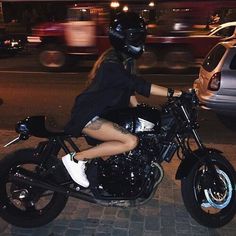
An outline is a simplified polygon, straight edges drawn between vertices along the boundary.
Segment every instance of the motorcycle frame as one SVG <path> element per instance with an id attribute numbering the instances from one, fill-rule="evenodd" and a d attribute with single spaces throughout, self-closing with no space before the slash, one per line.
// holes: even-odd
<path id="1" fill-rule="evenodd" d="M 21 168 L 19 168 L 16 173 L 10 175 L 9 179 L 15 183 L 24 184 L 41 188 L 53 191 L 64 194 L 69 197 L 72 197 L 92 203 L 96 203 L 105 206 L 110 206 L 133 207 L 139 205 L 144 204 L 152 198 L 155 191 L 158 186 L 159 182 L 155 184 L 152 192 L 148 198 L 140 202 L 135 197 L 127 199 L 121 198 L 117 198 L 97 199 L 94 195 L 84 192 L 80 190 L 78 192 L 75 188 L 67 187 L 71 184 L 75 182 L 71 181 L 64 182 L 60 185 L 52 183 L 49 181 L 42 180 L 38 177 L 32 176 L 30 171 L 24 170 Z M 49 156 L 57 155 L 61 148 L 66 152 L 64 153 L 71 153 L 70 149 L 64 142 L 68 142 L 74 151 L 81 151 L 72 139 L 72 137 L 66 135 L 64 136 L 58 136 L 51 138 L 47 141 L 43 141 L 39 143 L 34 152 L 34 156 L 42 160 L 42 166 Z M 55 166 L 47 171 L 47 174 L 52 173 L 57 170 Z M 162 175 L 163 178 L 163 172 Z"/>
<path id="2" fill-rule="evenodd" d="M 176 179 L 181 179 L 187 176 L 191 169 L 190 167 L 194 165 L 199 160 L 203 163 L 207 165 L 212 169 L 216 176 L 218 176 L 214 167 L 211 163 L 210 158 L 207 158 L 211 152 L 220 152 L 217 150 L 209 149 L 204 147 L 196 130 L 196 127 L 199 125 L 194 121 L 193 123 L 191 120 L 187 110 L 184 105 L 180 103 L 172 109 L 178 108 L 175 113 L 175 119 L 182 119 L 180 113 L 184 114 L 185 120 L 186 120 L 185 127 L 181 127 L 190 131 L 198 147 L 198 150 L 194 152 L 188 147 L 184 141 L 184 137 L 183 137 L 178 133 L 175 134 L 175 137 L 182 151 L 184 156 L 178 169 L 176 175 Z M 72 137 L 63 133 L 52 133 L 47 130 L 44 123 L 45 117 L 41 116 L 36 117 L 30 117 L 25 120 L 30 128 L 31 135 L 44 138 L 47 137 L 48 140 L 40 142 L 35 150 L 35 156 L 42 160 L 42 165 L 47 158 L 52 155 L 57 156 L 60 150 L 63 149 L 66 154 L 70 153 L 71 149 L 76 152 L 80 151 L 79 147 L 75 143 L 72 139 Z M 70 188 L 49 183 L 45 183 L 39 180 L 35 180 L 32 178 L 25 178 L 25 176 L 18 175 L 16 176 L 10 176 L 16 181 L 21 181 L 30 185 L 33 185 L 44 188 L 49 189 L 82 199 L 90 202 L 94 202 L 98 201 L 92 196 L 81 192 L 78 192 Z M 18 124 L 17 132 L 21 135 L 15 140 L 12 142 L 16 142 L 19 140 L 24 140 L 29 138 L 29 130 L 23 121 Z M 70 145 L 70 149 L 66 144 L 66 141 Z M 172 157 L 166 160 L 167 161 L 171 161 Z"/>

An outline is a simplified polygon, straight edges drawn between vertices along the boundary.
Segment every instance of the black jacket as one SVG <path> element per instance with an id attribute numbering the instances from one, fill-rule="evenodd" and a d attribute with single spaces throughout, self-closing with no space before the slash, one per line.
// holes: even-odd
<path id="1" fill-rule="evenodd" d="M 115 61 L 105 60 L 100 66 L 93 81 L 87 89 L 78 96 L 76 97 L 74 105 L 71 114 L 71 118 L 65 128 L 65 132 L 74 136 L 75 137 L 79 137 L 83 128 L 93 117 L 98 116 L 110 110 L 122 108 L 129 106 L 130 96 L 136 92 L 144 96 L 148 97 L 150 93 L 151 84 L 144 80 L 137 78 L 137 76 L 133 75 L 125 69 L 122 62 Z"/>

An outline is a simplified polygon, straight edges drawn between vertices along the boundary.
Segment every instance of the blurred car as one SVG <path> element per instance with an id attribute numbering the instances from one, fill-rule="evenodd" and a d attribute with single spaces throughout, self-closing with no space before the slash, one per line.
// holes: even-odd
<path id="1" fill-rule="evenodd" d="M 9 35 L 3 32 L 0 32 L 0 57 L 4 55 L 13 55 L 22 50 L 23 50 L 24 46 L 24 40 L 15 36 Z"/>
<path id="2" fill-rule="evenodd" d="M 158 66 L 162 66 L 171 70 L 175 73 L 183 72 L 183 70 L 189 69 L 194 66 L 199 65 L 199 61 L 202 61 L 214 45 L 222 41 L 226 41 L 230 40 L 236 36 L 236 21 L 225 23 L 218 26 L 213 29 L 209 32 L 208 31 L 203 34 L 199 31 L 195 31 L 191 30 L 191 21 L 187 21 L 187 15 L 186 18 L 178 19 L 174 22 L 175 19 L 165 20 L 162 23 L 159 19 L 158 23 L 155 28 L 152 24 L 148 29 L 148 33 L 151 35 L 147 35 L 146 46 L 146 50 L 142 56 L 139 60 L 137 65 L 138 65 L 140 69 L 155 68 L 158 64 Z M 172 33 L 176 30 L 175 34 Z M 187 22 L 189 24 L 183 24 Z"/>
<path id="3" fill-rule="evenodd" d="M 224 23 L 212 29 L 208 34 L 210 36 L 219 36 L 223 38 L 225 39 L 223 40 L 231 39 L 236 33 L 236 21 L 232 21 L 234 22 L 230 22 Z"/>
<path id="4" fill-rule="evenodd" d="M 235 125 L 234 117 L 236 116 L 236 39 L 230 41 L 218 43 L 208 54 L 203 62 L 202 66 L 200 68 L 199 77 L 194 82 L 193 87 L 196 89 L 198 97 L 201 103 L 203 108 L 212 110 L 216 112 L 223 123 L 229 126 Z"/>

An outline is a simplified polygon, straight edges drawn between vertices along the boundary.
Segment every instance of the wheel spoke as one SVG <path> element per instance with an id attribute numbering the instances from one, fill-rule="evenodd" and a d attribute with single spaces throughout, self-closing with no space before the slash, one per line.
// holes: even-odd
<path id="1" fill-rule="evenodd" d="M 208 227 L 219 227 L 223 226 L 233 219 L 236 211 L 235 196 L 235 191 L 234 186 L 236 181 L 236 177 L 234 169 L 226 159 L 221 155 L 217 153 L 213 152 L 207 157 L 211 158 L 213 166 L 216 170 L 213 175 L 212 168 L 208 168 L 201 163 L 197 162 L 189 174 L 186 179 L 182 180 L 182 192 L 183 200 L 187 210 L 196 221 L 201 224 Z M 218 176 L 216 180 L 216 175 Z"/>
<path id="2" fill-rule="evenodd" d="M 38 211 L 35 206 L 35 204 L 31 201 L 32 202 L 27 202 L 25 205 L 26 211 L 34 213 Z"/>

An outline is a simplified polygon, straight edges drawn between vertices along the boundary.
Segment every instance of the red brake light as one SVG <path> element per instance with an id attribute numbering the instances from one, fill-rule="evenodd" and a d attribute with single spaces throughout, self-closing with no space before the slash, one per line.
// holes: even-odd
<path id="1" fill-rule="evenodd" d="M 6 45 L 10 45 L 11 44 L 11 40 L 5 40 L 4 43 Z"/>
<path id="2" fill-rule="evenodd" d="M 208 85 L 208 90 L 216 91 L 219 90 L 220 86 L 221 78 L 221 74 L 222 73 L 218 72 L 214 74 L 211 78 Z"/>

